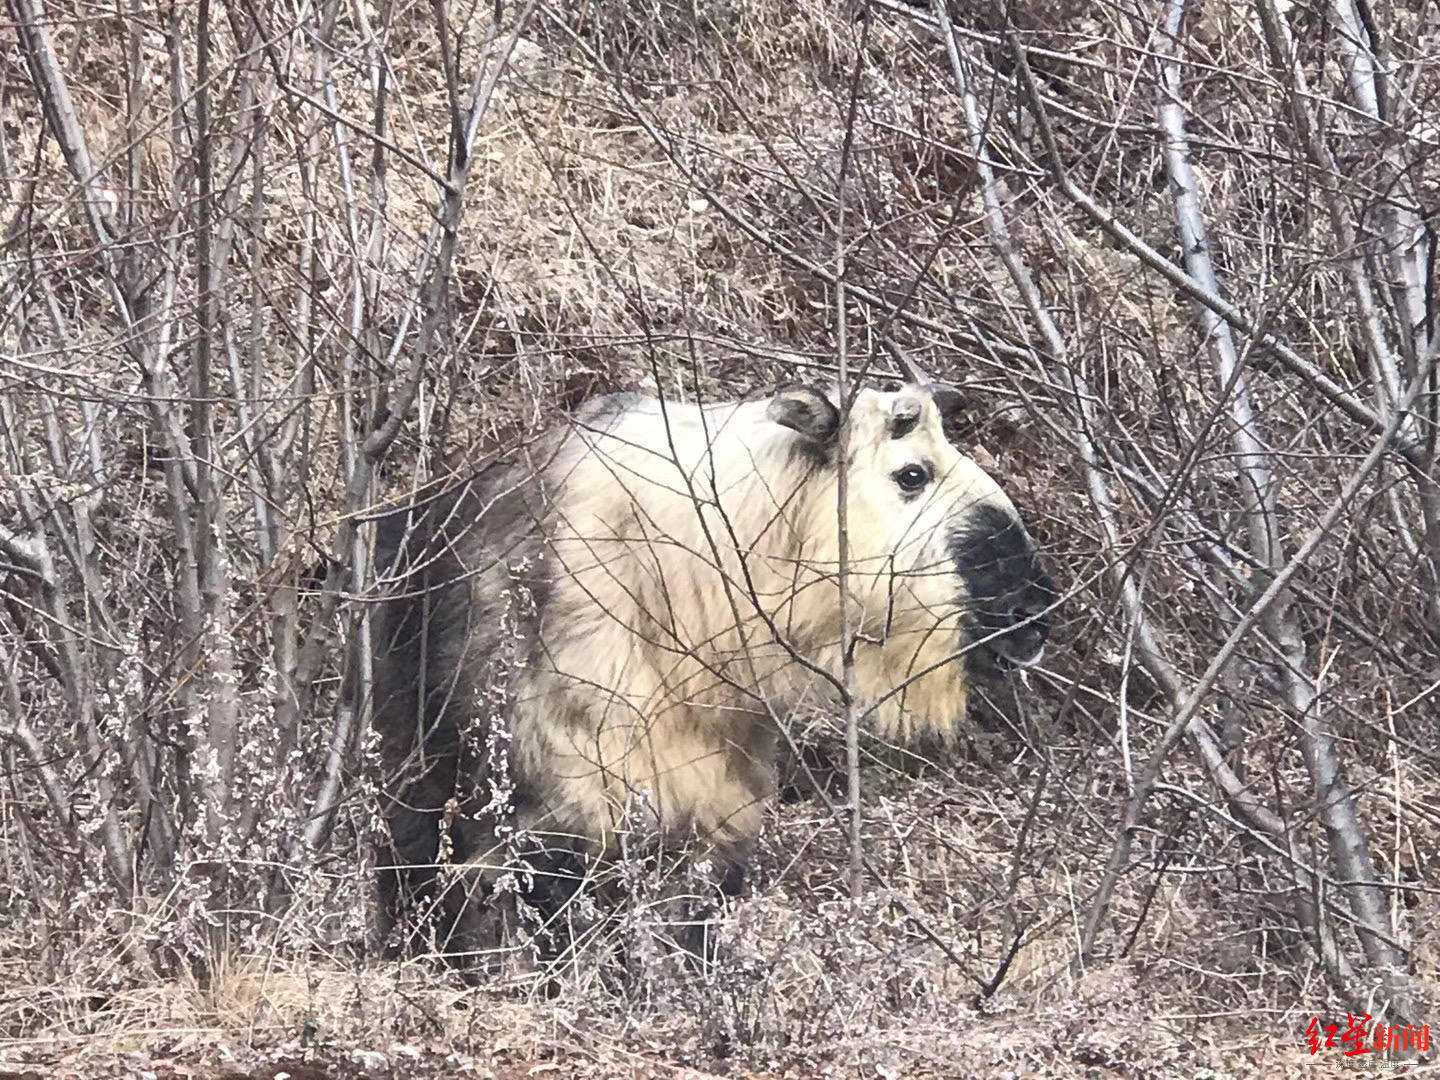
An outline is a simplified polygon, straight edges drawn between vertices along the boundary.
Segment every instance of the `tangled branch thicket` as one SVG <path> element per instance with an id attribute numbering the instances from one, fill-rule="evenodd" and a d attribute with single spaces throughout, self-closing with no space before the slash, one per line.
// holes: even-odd
<path id="1" fill-rule="evenodd" d="M 396 3 L 105 5 L 8 0 L 0 62 L 0 349 L 0 738 L 4 762 L 0 1032 L 103 1031 L 119 1017 L 182 1009 L 171 988 L 201 973 L 209 992 L 184 998 L 197 1025 L 243 999 L 249 1027 L 291 1023 L 276 998 L 221 991 L 253 977 L 300 987 L 310 1015 L 356 1016 L 339 998 L 414 978 L 382 1023 L 408 1024 L 420 992 L 461 994 L 440 975 L 376 960 L 370 894 L 379 779 L 368 729 L 370 554 L 375 509 L 533 432 L 596 392 L 638 388 L 706 399 L 832 376 L 842 319 L 853 369 L 892 379 L 896 350 L 963 387 L 968 408 L 953 438 L 1007 483 L 1066 589 L 1047 666 L 978 688 L 966 743 L 920 758 L 863 737 L 861 844 L 875 875 L 849 900 L 843 784 L 827 785 L 826 762 L 843 761 L 843 719 L 818 714 L 795 722 L 803 756 L 765 837 L 756 880 L 724 913 L 721 954 L 705 977 L 677 977 L 635 938 L 651 912 L 642 883 L 609 930 L 544 974 L 552 990 L 699 1055 L 882 1055 L 923 1065 L 987 1062 L 949 1018 L 1009 1004 L 1069 1062 L 1202 1059 L 1183 1033 L 1208 1014 L 1300 1036 L 1310 1014 L 1368 1012 L 1398 1025 L 1428 1022 L 1440 939 L 1440 514 L 1435 244 L 1440 198 L 1440 12 L 1433 3 L 1138 0 L 1122 5 L 858 2 L 456 5 Z M 1075 1041 L 1065 1003 L 1116 1021 Z M 510 992 L 536 985 L 517 965 Z"/>

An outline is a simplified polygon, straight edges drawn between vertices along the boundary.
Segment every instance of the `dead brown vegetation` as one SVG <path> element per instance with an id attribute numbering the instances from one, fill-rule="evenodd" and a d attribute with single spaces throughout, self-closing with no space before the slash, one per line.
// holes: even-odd
<path id="1" fill-rule="evenodd" d="M 430 967 L 379 963 L 368 945 L 376 778 L 365 720 L 370 515 L 380 503 L 520 438 L 599 390 L 659 388 L 690 400 L 833 376 L 842 319 L 852 368 L 892 377 L 892 347 L 963 386 L 971 407 L 953 437 L 1008 483 L 1067 589 L 1051 666 L 978 695 L 968 745 L 927 760 L 864 741 L 862 844 L 873 874 L 852 902 L 842 790 L 811 774 L 772 816 L 756 881 L 726 912 L 718 966 L 702 980 L 681 973 L 655 942 L 644 873 L 619 912 L 577 912 L 583 946 L 546 974 L 517 961 L 475 1012 L 531 1001 L 510 1020 L 678 1062 L 806 1069 L 835 1064 L 971 1075 L 1108 1068 L 1122 1075 L 1269 1075 L 1302 1056 L 1308 1018 L 1364 1011 L 1414 1025 L 1435 1021 L 1440 843 L 1440 566 L 1435 219 L 1440 200 L 1436 8 L 1432 2 L 1038 4 L 716 3 L 480 5 L 219 2 L 179 8 L 8 0 L 0 33 L 0 756 L 1 1031 L 8 1039 L 156 1038 L 172 1027 L 284 1042 L 310 1023 L 338 1038 L 450 1036 L 464 989 Z M 843 762 L 839 720 L 793 718 L 814 762 Z"/>

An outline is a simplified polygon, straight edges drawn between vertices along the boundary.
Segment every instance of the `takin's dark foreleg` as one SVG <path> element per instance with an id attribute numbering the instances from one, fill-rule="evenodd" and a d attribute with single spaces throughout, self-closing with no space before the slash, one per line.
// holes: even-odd
<path id="1" fill-rule="evenodd" d="M 660 878 L 653 892 L 626 895 L 622 887 L 610 887 L 607 899 L 617 906 L 626 903 L 643 905 L 651 929 L 647 935 L 653 943 L 632 954 L 630 947 L 621 942 L 618 958 L 623 969 L 643 962 L 657 943 L 661 955 L 669 954 L 695 973 L 704 973 L 718 956 L 719 919 L 726 901 L 740 895 L 744 884 L 748 852 L 725 852 L 692 843 L 678 850 L 660 851 L 642 861 L 649 871 Z"/>
<path id="2" fill-rule="evenodd" d="M 688 920 L 676 941 L 685 951 L 692 966 L 702 973 L 715 962 L 718 950 L 719 930 L 719 916 L 726 900 L 736 898 L 743 889 L 746 871 L 745 862 L 724 860 L 720 862 L 717 870 L 705 876 L 703 883 L 711 888 L 697 889 L 690 899 Z"/>

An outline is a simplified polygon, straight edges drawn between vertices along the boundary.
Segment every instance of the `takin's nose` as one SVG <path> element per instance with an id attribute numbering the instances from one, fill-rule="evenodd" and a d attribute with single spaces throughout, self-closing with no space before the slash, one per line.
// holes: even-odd
<path id="1" fill-rule="evenodd" d="M 1050 610 L 1057 596 L 1053 583 L 1040 564 L 1035 546 L 1019 521 L 999 507 L 976 507 L 949 542 L 955 565 L 965 585 L 968 631 L 980 647 L 969 654 L 978 671 L 1035 663 L 1039 659 L 1050 631 Z"/>
<path id="2" fill-rule="evenodd" d="M 1041 660 L 1050 631 L 1049 609 L 1054 601 L 1053 589 L 1048 582 L 1034 584 L 1026 591 L 1026 595 L 1013 604 L 1005 614 L 1006 628 L 999 637 L 993 639 L 992 646 L 1001 657 L 1013 664 L 1024 666 L 1036 664 Z"/>

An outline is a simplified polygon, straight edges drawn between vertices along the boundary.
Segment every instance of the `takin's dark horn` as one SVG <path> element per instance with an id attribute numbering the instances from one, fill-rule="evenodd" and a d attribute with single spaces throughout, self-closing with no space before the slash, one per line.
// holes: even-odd
<path id="1" fill-rule="evenodd" d="M 902 438 L 914 430 L 921 417 L 922 411 L 920 402 L 912 395 L 902 394 L 896 397 L 892 407 L 890 425 L 891 438 Z"/>

